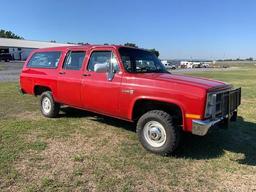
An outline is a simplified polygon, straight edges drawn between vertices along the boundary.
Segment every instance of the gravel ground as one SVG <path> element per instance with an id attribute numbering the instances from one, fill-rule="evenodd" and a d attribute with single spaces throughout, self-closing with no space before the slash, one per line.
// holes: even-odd
<path id="1" fill-rule="evenodd" d="M 19 80 L 19 75 L 23 66 L 24 62 L 0 62 L 0 82 L 14 82 Z M 170 72 L 175 74 L 184 73 L 198 72 L 211 71 L 223 71 L 234 70 L 238 68 L 239 67 L 232 67 L 228 68 L 200 68 L 186 69 L 182 69 L 170 70 Z"/>
<path id="2" fill-rule="evenodd" d="M 19 75 L 23 66 L 24 62 L 0 62 L 0 82 L 9 82 L 18 81 L 19 79 Z"/>

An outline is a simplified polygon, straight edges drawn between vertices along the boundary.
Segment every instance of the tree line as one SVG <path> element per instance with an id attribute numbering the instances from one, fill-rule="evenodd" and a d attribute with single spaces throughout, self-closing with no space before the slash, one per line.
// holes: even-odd
<path id="1" fill-rule="evenodd" d="M 160 54 L 159 51 L 154 48 L 152 49 L 147 49 L 153 53 L 154 53 L 158 58 Z M 138 46 L 137 45 L 133 43 L 128 43 L 128 42 L 124 44 L 124 46 L 135 47 L 133 48 L 138 48 Z"/>
<path id="2" fill-rule="evenodd" d="M 216 61 L 254 61 L 254 58 L 252 57 L 247 57 L 249 58 L 241 59 L 243 58 L 231 59 L 219 59 Z"/>
<path id="3" fill-rule="evenodd" d="M 24 38 L 18 35 L 17 35 L 14 33 L 10 31 L 8 31 L 1 29 L 0 32 L 0 37 L 3 38 L 18 39 L 24 39 Z"/>

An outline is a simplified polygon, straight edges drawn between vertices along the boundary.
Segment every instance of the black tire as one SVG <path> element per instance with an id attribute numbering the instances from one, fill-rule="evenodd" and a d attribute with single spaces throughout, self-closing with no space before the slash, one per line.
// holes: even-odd
<path id="1" fill-rule="evenodd" d="M 176 127 L 172 121 L 172 117 L 167 113 L 163 111 L 159 110 L 153 110 L 148 112 L 141 116 L 137 123 L 137 129 L 136 129 L 138 136 L 139 140 L 144 148 L 153 153 L 161 155 L 168 155 L 174 152 L 175 150 L 178 146 L 180 141 L 181 131 L 180 127 L 176 125 Z M 144 133 L 144 129 L 148 130 L 146 125 L 148 122 L 150 125 L 150 122 L 157 122 L 161 124 L 164 129 L 166 137 L 165 136 L 166 139 L 164 143 L 160 146 L 154 146 L 149 143 Z M 145 131 L 146 134 L 150 132 Z"/>
<path id="2" fill-rule="evenodd" d="M 45 117 L 52 118 L 57 117 L 59 113 L 60 105 L 54 101 L 53 96 L 52 98 L 52 93 L 50 91 L 46 91 L 41 94 L 40 104 L 40 108 L 41 112 Z M 49 111 L 44 108 L 46 107 L 43 107 L 43 102 L 46 101 L 46 99 L 48 103 L 49 101 L 50 107 Z"/>

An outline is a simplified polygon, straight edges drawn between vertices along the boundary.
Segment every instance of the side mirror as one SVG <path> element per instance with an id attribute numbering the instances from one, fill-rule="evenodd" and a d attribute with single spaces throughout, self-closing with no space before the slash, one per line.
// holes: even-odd
<path id="1" fill-rule="evenodd" d="M 112 69 L 113 70 L 111 70 L 107 73 L 107 77 L 108 81 L 110 81 L 114 78 L 116 71 Z"/>
<path id="2" fill-rule="evenodd" d="M 100 73 L 106 73 L 107 75 L 107 80 L 110 81 L 114 78 L 116 71 L 117 70 L 113 69 L 112 65 L 108 64 L 95 64 L 94 67 L 94 71 Z"/>
<path id="3" fill-rule="evenodd" d="M 105 73 L 109 71 L 109 65 L 107 64 L 95 64 L 94 67 L 94 71 L 100 73 Z"/>

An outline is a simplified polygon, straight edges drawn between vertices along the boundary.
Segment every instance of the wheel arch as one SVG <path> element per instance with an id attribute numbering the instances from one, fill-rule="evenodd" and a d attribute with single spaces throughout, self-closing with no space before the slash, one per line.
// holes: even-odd
<path id="1" fill-rule="evenodd" d="M 43 92 L 48 91 L 52 91 L 52 88 L 50 86 L 42 85 L 34 85 L 33 92 L 34 95 L 36 96 L 40 96 Z"/>
<path id="2" fill-rule="evenodd" d="M 185 116 L 184 107 L 178 101 L 166 99 L 151 97 L 138 97 L 140 98 L 136 98 L 133 103 L 131 108 L 130 117 L 132 121 L 137 121 L 140 116 L 148 111 L 153 110 L 162 110 L 172 115 L 178 115 L 178 117 L 177 121 L 180 125 L 184 125 L 185 123 Z"/>

